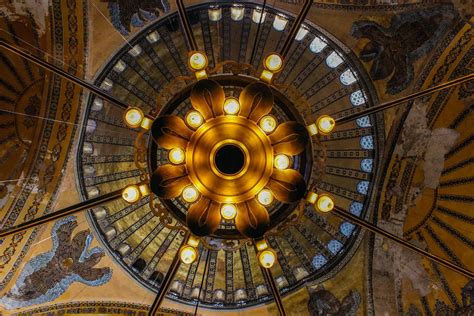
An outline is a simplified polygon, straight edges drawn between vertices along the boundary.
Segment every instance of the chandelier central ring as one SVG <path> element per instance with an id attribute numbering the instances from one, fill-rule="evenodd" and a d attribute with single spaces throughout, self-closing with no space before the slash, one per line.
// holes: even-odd
<path id="1" fill-rule="evenodd" d="M 239 203 L 253 198 L 266 185 L 273 171 L 273 149 L 269 138 L 254 122 L 239 116 L 221 116 L 207 121 L 195 132 L 189 142 L 186 152 L 186 167 L 191 181 L 196 188 L 205 196 L 221 203 Z M 229 145 L 237 146 L 242 152 L 244 157 L 242 168 L 233 174 L 227 174 L 221 171 L 216 163 L 216 155 L 220 149 Z"/>

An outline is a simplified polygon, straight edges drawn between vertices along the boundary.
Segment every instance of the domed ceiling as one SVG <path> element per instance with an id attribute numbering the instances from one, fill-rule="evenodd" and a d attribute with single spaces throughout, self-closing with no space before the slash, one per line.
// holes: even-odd
<path id="1" fill-rule="evenodd" d="M 302 124 L 309 125 L 321 114 L 339 115 L 349 112 L 355 107 L 370 107 L 373 103 L 370 86 L 365 72 L 348 49 L 322 29 L 306 23 L 305 28 L 300 32 L 288 57 L 288 64 L 273 85 L 285 95 L 276 99 L 272 113 L 280 124 L 293 119 L 295 112 Z M 189 97 L 172 95 L 186 89 L 191 74 L 185 65 L 187 52 L 176 12 L 144 28 L 116 53 L 95 79 L 95 83 L 126 103 L 140 108 L 146 113 L 157 113 L 171 107 L 172 114 L 182 116 L 191 109 Z M 244 40 L 257 31 L 259 24 L 255 23 L 256 5 L 246 4 L 237 8 L 229 4 L 220 7 L 219 16 L 214 16 L 207 5 L 187 8 L 200 47 L 205 48 L 209 60 L 210 78 L 222 81 L 226 95 L 238 96 L 247 77 L 256 75 L 243 67 L 250 65 L 259 72 L 262 68 L 264 56 L 280 48 L 285 38 L 284 25 L 279 23 L 278 17 L 289 17 L 288 13 L 270 9 L 262 20 L 260 38 L 253 52 L 252 42 Z M 336 218 L 315 213 L 311 206 L 294 204 L 273 205 L 270 213 L 271 217 L 279 217 L 280 213 L 294 209 L 294 216 L 301 216 L 301 221 L 270 233 L 268 238 L 271 246 L 277 251 L 278 263 L 275 276 L 282 293 L 295 290 L 309 280 L 326 279 L 338 271 L 352 255 L 359 242 L 359 232 L 354 225 Z M 375 118 L 367 116 L 345 125 L 337 133 L 311 141 L 313 167 L 306 171 L 306 179 L 314 188 L 333 194 L 338 205 L 361 217 L 367 216 L 368 200 L 377 168 L 378 136 L 384 125 Z M 89 217 L 111 254 L 135 279 L 156 292 L 182 238 L 176 231 L 168 228 L 151 211 L 148 199 L 143 199 L 140 203 L 131 206 L 122 201 L 117 201 L 91 211 Z M 198 261 L 180 269 L 171 289 L 170 297 L 187 303 L 197 298 L 208 251 L 210 268 L 205 282 L 206 286 L 201 300 L 204 305 L 233 308 L 265 302 L 272 298 L 249 240 L 221 239 L 218 234 L 209 239 Z M 91 198 L 140 181 L 140 175 L 133 158 L 135 134 L 123 123 L 123 109 L 91 95 L 84 122 L 88 124 L 82 134 L 78 155 L 78 174 L 84 198 Z M 152 165 L 168 163 L 167 152 L 160 148 L 152 157 Z M 172 201 L 175 208 L 185 216 L 187 205 L 180 197 Z M 221 227 L 227 236 L 233 225 L 223 223 Z M 288 21 L 281 19 L 282 23 L 293 23 L 292 18 Z M 240 62 L 237 66 L 230 64 L 232 60 Z M 240 79 L 229 75 L 239 73 Z"/>
<path id="2" fill-rule="evenodd" d="M 175 117 L 161 132 L 180 137 L 179 132 L 201 135 L 199 128 L 177 128 L 191 111 L 200 111 L 206 122 L 221 119 L 218 114 L 207 115 L 196 103 L 196 85 L 204 83 L 188 66 L 190 45 L 174 1 L 54 1 L 38 5 L 29 2 L 1 4 L 0 38 L 95 85 L 123 105 L 108 101 L 1 48 L 0 113 L 1 145 L 0 234 L 11 227 L 73 205 L 82 211 L 36 227 L 0 237 L 0 312 L 43 315 L 48 313 L 147 314 L 157 294 L 168 289 L 160 314 L 239 314 L 278 315 L 280 302 L 271 291 L 274 283 L 288 315 L 471 315 L 474 304 L 473 280 L 382 236 L 370 233 L 333 212 L 321 212 L 302 197 L 286 200 L 276 193 L 273 203 L 264 206 L 269 218 L 265 233 L 255 238 L 235 220 L 220 220 L 214 231 L 199 239 L 197 260 L 190 264 L 181 264 L 169 284 L 166 278 L 188 236 L 183 231 L 196 208 L 180 194 L 162 198 L 162 188 L 155 184 L 161 170 L 176 166 L 156 131 L 162 117 Z M 240 108 L 245 107 L 242 97 L 255 86 L 254 97 L 270 92 L 273 100 L 268 112 L 278 127 L 293 123 L 295 133 L 289 139 L 302 142 L 301 149 L 292 151 L 288 168 L 297 173 L 302 181 L 285 182 L 290 195 L 298 196 L 298 183 L 305 182 L 304 191 L 330 195 L 337 209 L 374 225 L 464 269 L 473 271 L 472 163 L 473 81 L 465 82 L 385 110 L 339 123 L 346 116 L 473 73 L 472 8 L 462 3 L 423 4 L 416 1 L 388 4 L 358 2 L 314 2 L 292 42 L 282 69 L 268 85 L 259 85 L 267 54 L 281 51 L 304 1 L 220 2 L 186 1 L 185 8 L 197 46 L 208 57 L 207 77 L 221 87 L 225 97 L 240 98 Z M 115 195 L 127 186 L 149 182 L 152 193 L 131 204 Z M 137 108 L 154 121 L 151 129 L 130 127 L 123 116 L 127 107 Z M 334 132 L 310 136 L 305 129 L 325 114 L 337 119 Z M 263 236 L 277 258 L 269 273 L 260 263 L 257 242 Z M 278 169 L 272 160 L 275 142 L 260 124 L 260 117 L 249 115 L 247 125 L 271 141 L 271 170 Z M 263 150 L 241 135 L 245 159 Z M 80 208 L 81 203 L 114 195 L 96 206 Z M 186 175 L 194 185 L 197 177 L 187 166 Z M 215 167 L 235 160 L 238 150 Z M 236 134 L 245 134 L 243 126 Z"/>

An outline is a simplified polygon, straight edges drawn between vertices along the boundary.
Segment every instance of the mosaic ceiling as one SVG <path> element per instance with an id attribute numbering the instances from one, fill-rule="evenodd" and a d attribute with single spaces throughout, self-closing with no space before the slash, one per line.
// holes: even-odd
<path id="1" fill-rule="evenodd" d="M 458 265 L 473 271 L 474 248 L 472 128 L 474 99 L 472 81 L 417 100 L 408 105 L 341 124 L 331 135 L 311 138 L 309 157 L 295 156 L 295 166 L 309 158 L 311 168 L 304 173 L 310 188 L 331 194 L 339 207 Z M 272 112 L 280 123 L 294 119 L 307 125 L 323 114 L 340 117 L 474 72 L 473 9 L 463 3 L 424 4 L 414 0 L 398 4 L 315 1 L 288 54 L 286 64 L 273 85 L 279 94 Z M 70 205 L 114 191 L 141 180 L 134 159 L 134 142 L 138 132 L 125 126 L 122 109 L 4 50 L 0 50 L 0 161 L 0 230 Z M 159 221 L 149 207 L 150 199 L 145 198 L 133 206 L 118 199 L 52 223 L 0 239 L 0 313 L 46 314 L 52 312 L 130 314 L 145 315 L 181 243 L 182 236 Z M 473 281 L 338 217 L 330 213 L 319 213 L 304 203 L 276 204 L 269 211 L 272 217 L 283 208 L 300 220 L 267 236 L 270 245 L 276 251 L 278 261 L 271 270 L 289 315 L 470 315 L 474 307 Z M 192 84 L 186 62 L 187 48 L 174 1 L 101 1 L 53 0 L 39 4 L 15 1 L 0 5 L 0 37 L 96 85 L 119 100 L 155 116 L 172 102 L 177 106 L 171 113 L 182 117 L 192 106 L 188 97 L 174 97 Z M 161 310 L 163 314 L 198 313 L 211 315 L 221 313 L 274 315 L 278 313 L 252 244 L 247 239 L 215 237 L 200 245 L 200 256 L 194 264 L 180 266 Z M 262 70 L 264 56 L 281 48 L 303 1 L 277 1 L 267 4 L 263 16 L 259 9 L 264 3 L 188 1 L 186 7 L 197 43 L 209 56 L 210 77 L 223 78 L 231 74 L 246 78 Z M 222 81 L 226 95 L 239 96 L 244 81 Z M 154 146 L 153 164 L 167 164 L 167 154 Z M 180 198 L 172 199 L 175 210 L 185 216 L 189 205 Z M 232 232 L 236 227 L 223 221 L 218 229 Z"/>
<path id="2" fill-rule="evenodd" d="M 304 123 L 308 124 L 321 114 L 339 115 L 356 107 L 368 107 L 373 103 L 365 72 L 346 47 L 337 45 L 326 31 L 307 24 L 297 37 L 296 42 L 288 57 L 288 65 L 279 76 L 276 85 L 292 91 L 286 93 L 287 98 L 302 94 L 306 102 L 301 104 L 294 100 L 294 110 L 301 114 Z M 177 77 L 190 75 L 183 58 L 186 54 L 177 13 L 165 19 L 149 25 L 127 42 L 97 77 L 95 82 L 115 96 L 148 112 L 156 111 L 155 99 L 163 97 L 163 90 L 176 89 L 187 83 Z M 140 282 L 153 290 L 157 289 L 180 242 L 181 236 L 158 221 L 149 207 L 148 198 L 132 206 L 120 200 L 90 211 L 91 220 L 112 255 Z M 344 126 L 338 133 L 325 137 L 313 144 L 313 157 L 316 161 L 311 171 L 311 180 L 318 189 L 334 194 L 337 203 L 358 216 L 367 216 L 367 207 L 378 156 L 377 136 L 383 128 L 383 123 L 376 123 L 376 117 L 364 117 Z M 358 232 L 351 223 L 314 213 L 310 206 L 294 205 L 303 214 L 303 220 L 293 227 L 270 238 L 270 243 L 277 251 L 279 265 L 275 276 L 283 293 L 297 289 L 309 280 L 324 279 L 338 271 L 350 257 L 358 243 Z M 122 121 L 123 110 L 92 95 L 88 101 L 88 108 L 78 154 L 78 172 L 84 198 L 91 198 L 139 180 L 140 173 L 135 167 L 133 156 L 135 136 Z M 237 60 L 261 70 L 263 56 L 283 45 L 285 24 L 277 19 L 284 13 L 272 9 L 267 12 L 261 26 L 261 38 L 251 61 L 252 43 L 244 39 L 255 37 L 260 19 L 255 16 L 255 6 L 249 4 L 240 8 L 238 17 L 230 5 L 222 6 L 220 16 L 214 17 L 208 6 L 189 7 L 188 12 L 193 22 L 193 30 L 201 47 L 205 47 L 211 68 L 216 68 L 216 75 L 230 73 L 230 68 L 225 65 L 226 60 Z M 205 305 L 233 308 L 268 301 L 271 297 L 250 242 L 234 240 L 229 242 L 218 238 L 211 239 L 210 260 L 211 268 L 206 279 L 206 291 L 202 300 Z M 180 270 L 177 278 L 172 285 L 170 296 L 188 302 L 193 301 L 198 295 L 206 256 L 203 252 L 200 261 Z M 182 115 L 192 107 L 186 97 L 178 106 L 175 114 Z M 277 104 L 273 113 L 280 123 L 290 120 Z M 227 94 L 238 95 L 243 88 L 233 85 L 224 86 Z M 167 152 L 160 150 L 156 156 L 160 165 L 168 161 Z M 178 198 L 172 202 L 183 212 L 187 212 L 185 202 Z M 240 39 L 232 42 L 231 37 Z"/>

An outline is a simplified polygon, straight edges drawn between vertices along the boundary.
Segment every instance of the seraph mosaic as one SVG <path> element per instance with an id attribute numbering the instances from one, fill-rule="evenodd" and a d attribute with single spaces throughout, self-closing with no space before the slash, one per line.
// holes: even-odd
<path id="1" fill-rule="evenodd" d="M 105 284 L 111 279 L 112 273 L 111 269 L 107 267 L 101 268 L 94 268 L 105 254 L 101 248 L 97 247 L 89 249 L 93 238 L 89 230 L 80 231 L 73 236 L 73 231 L 79 226 L 75 216 L 69 216 L 56 222 L 52 230 L 51 235 L 53 245 L 52 249 L 33 258 L 27 263 L 10 291 L 0 298 L 0 304 L 7 309 L 20 308 L 52 301 L 61 295 L 76 281 L 91 286 L 99 286 Z"/>
<path id="2" fill-rule="evenodd" d="M 352 290 L 340 301 L 334 294 L 327 290 L 323 286 L 319 286 L 316 290 L 310 290 L 310 298 L 308 304 L 308 311 L 311 316 L 356 316 L 361 300 L 361 296 L 357 290 Z"/>
<path id="3" fill-rule="evenodd" d="M 119 32 L 124 35 L 129 35 L 131 30 L 131 26 L 136 27 L 140 27 L 144 26 L 146 22 L 156 19 L 160 14 L 160 12 L 167 13 L 170 11 L 170 6 L 168 0 L 121 0 L 111 1 L 103 0 L 104 2 L 108 2 L 108 8 L 112 23 Z"/>
<path id="4" fill-rule="evenodd" d="M 395 16 L 391 19 L 389 27 L 385 27 L 373 21 L 363 20 L 354 22 L 351 35 L 358 39 L 369 39 L 359 54 L 360 59 L 365 62 L 372 62 L 370 69 L 370 74 L 373 80 L 382 80 L 387 79 L 386 92 L 390 94 L 396 94 L 404 90 L 412 81 L 414 77 L 414 62 L 431 51 L 458 17 L 457 13 L 449 6 L 433 6 L 431 9 L 404 13 Z"/>

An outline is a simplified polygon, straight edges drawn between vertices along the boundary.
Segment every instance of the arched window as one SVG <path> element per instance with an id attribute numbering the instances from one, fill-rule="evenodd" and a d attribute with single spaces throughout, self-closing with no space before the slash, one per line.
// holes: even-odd
<path id="1" fill-rule="evenodd" d="M 262 11 L 262 9 L 261 8 L 257 8 L 253 10 L 252 19 L 253 22 L 258 24 L 259 23 L 263 23 L 265 20 L 266 16 L 266 12 Z"/>
<path id="2" fill-rule="evenodd" d="M 308 34 L 309 30 L 303 25 L 304 26 L 301 26 L 296 35 L 295 38 L 296 41 L 300 41 L 304 39 L 304 37 Z"/>
<path id="3" fill-rule="evenodd" d="M 273 24 L 273 28 L 278 31 L 283 31 L 285 28 L 288 22 L 287 18 L 281 15 L 275 15 L 274 21 Z"/>
<path id="4" fill-rule="evenodd" d="M 234 21 L 239 21 L 243 20 L 245 11 L 244 7 L 240 5 L 236 4 L 234 4 L 231 9 L 231 19 Z"/>
<path id="5" fill-rule="evenodd" d="M 372 149 L 374 148 L 373 143 L 373 137 L 369 135 L 370 136 L 367 136 L 361 137 L 360 142 L 362 148 L 365 149 Z"/>
<path id="6" fill-rule="evenodd" d="M 360 216 L 362 211 L 363 205 L 361 203 L 357 202 L 353 202 L 350 204 L 350 208 L 349 210 L 351 214 L 358 216 Z"/>
<path id="7" fill-rule="evenodd" d="M 357 125 L 360 127 L 370 127 L 371 125 L 370 120 L 368 116 L 363 116 L 365 117 L 362 117 L 356 120 Z"/>
<path id="8" fill-rule="evenodd" d="M 209 10 L 208 11 L 209 20 L 214 22 L 219 21 L 222 17 L 222 9 L 217 6 L 211 6 Z"/>
<path id="9" fill-rule="evenodd" d="M 360 215 L 362 212 L 362 207 L 363 207 L 362 203 L 356 202 L 352 202 L 350 206 L 349 207 L 349 212 L 350 212 L 356 216 L 360 216 Z"/>
<path id="10" fill-rule="evenodd" d="M 357 184 L 357 190 L 360 194 L 367 195 L 368 191 L 369 183 L 368 181 L 362 181 Z"/>
<path id="11" fill-rule="evenodd" d="M 313 40 L 310 45 L 310 50 L 314 53 L 320 53 L 327 45 L 326 41 L 317 36 L 313 39 Z"/>
<path id="12" fill-rule="evenodd" d="M 327 245 L 327 247 L 332 254 L 336 254 L 341 250 L 343 245 L 337 240 L 332 239 Z"/>
<path id="13" fill-rule="evenodd" d="M 86 133 L 92 133 L 96 130 L 97 124 L 98 123 L 94 120 L 89 119 L 87 120 Z"/>
<path id="14" fill-rule="evenodd" d="M 342 57 L 337 53 L 334 50 L 331 54 L 330 53 L 326 59 L 326 61 L 327 65 L 331 68 L 335 68 L 340 65 L 343 61 Z"/>
<path id="15" fill-rule="evenodd" d="M 361 162 L 361 169 L 366 172 L 368 173 L 372 172 L 373 164 L 373 159 L 363 159 Z"/>
<path id="16" fill-rule="evenodd" d="M 140 258 L 139 258 L 132 264 L 132 268 L 136 270 L 140 273 L 145 269 L 146 265 L 146 261 L 144 259 Z"/>
<path id="17" fill-rule="evenodd" d="M 160 284 L 162 283 L 164 277 L 163 273 L 162 273 L 158 271 L 154 271 L 150 276 L 148 279 L 153 282 L 159 285 Z"/>
<path id="18" fill-rule="evenodd" d="M 365 95 L 362 90 L 358 90 L 350 94 L 350 100 L 353 106 L 358 106 L 363 104 L 367 102 L 366 101 Z"/>
<path id="19" fill-rule="evenodd" d="M 347 222 L 343 222 L 345 223 L 342 223 L 339 229 L 342 234 L 347 237 L 349 237 L 352 233 L 354 229 L 355 226 L 351 223 Z"/>
<path id="20" fill-rule="evenodd" d="M 319 269 L 327 263 L 327 259 L 321 254 L 317 254 L 317 255 L 313 257 L 312 264 L 313 265 L 315 269 Z"/>
<path id="21" fill-rule="evenodd" d="M 356 82 L 357 79 L 355 75 L 352 71 L 351 69 L 347 69 L 340 75 L 340 79 L 341 83 L 345 85 L 349 85 L 355 82 Z"/>

